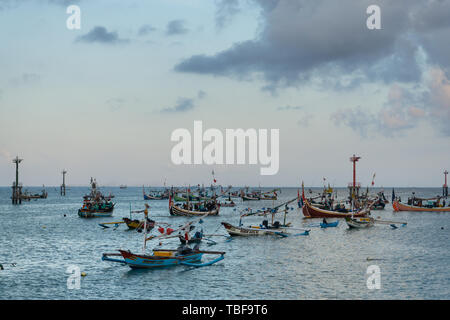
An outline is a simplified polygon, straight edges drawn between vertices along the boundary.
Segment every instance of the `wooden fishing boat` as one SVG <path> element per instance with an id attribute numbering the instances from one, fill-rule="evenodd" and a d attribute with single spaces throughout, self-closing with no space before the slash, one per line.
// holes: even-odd
<path id="1" fill-rule="evenodd" d="M 245 201 L 258 201 L 262 199 L 258 196 L 248 195 L 241 195 L 242 200 Z"/>
<path id="2" fill-rule="evenodd" d="M 169 198 L 169 194 L 168 196 L 169 191 L 167 190 L 166 190 L 163 192 L 158 192 L 151 194 L 147 194 L 146 195 L 145 190 L 143 186 L 143 196 L 144 200 L 164 200 Z"/>
<path id="3" fill-rule="evenodd" d="M 202 215 L 215 216 L 219 214 L 219 212 L 220 206 L 219 206 L 215 204 L 211 207 L 209 209 L 196 211 L 194 210 L 185 209 L 181 206 L 177 205 L 172 201 L 169 205 L 169 211 L 171 215 L 178 216 L 204 216 Z"/>
<path id="4" fill-rule="evenodd" d="M 102 217 L 111 217 L 115 204 L 110 201 L 115 196 L 111 195 L 105 197 L 100 191 L 97 187 L 96 180 L 91 178 L 91 190 L 90 194 L 84 196 L 83 206 L 78 210 L 78 215 L 83 218 Z"/>
<path id="5" fill-rule="evenodd" d="M 202 267 L 211 265 L 224 259 L 225 252 L 213 251 L 205 251 L 195 250 L 185 247 L 180 250 L 162 249 L 154 249 L 152 255 L 139 254 L 135 254 L 129 251 L 119 250 L 119 253 L 104 253 L 102 256 L 102 260 L 126 264 L 133 269 L 146 269 L 171 267 L 181 265 L 196 267 Z M 219 257 L 211 261 L 202 264 L 201 261 L 203 254 L 212 254 L 219 255 Z M 123 259 L 110 258 L 112 257 L 122 257 Z"/>
<path id="6" fill-rule="evenodd" d="M 310 230 L 302 229 L 298 229 L 291 227 L 291 223 L 286 223 L 286 216 L 289 211 L 288 203 L 289 204 L 297 200 L 297 197 L 295 198 L 272 208 L 267 208 L 266 210 L 253 212 L 245 210 L 241 212 L 239 224 L 240 225 L 236 226 L 226 222 L 222 222 L 222 224 L 228 233 L 232 236 L 251 236 L 274 235 L 285 237 L 289 236 L 308 235 Z M 242 218 L 254 215 L 261 215 L 266 216 L 268 213 L 273 217 L 270 225 L 268 220 L 263 220 L 262 224 L 255 226 L 252 225 L 244 227 L 242 223 Z M 282 224 L 278 221 L 274 221 L 274 216 L 278 213 L 284 213 L 284 219 Z M 301 233 L 294 234 L 289 231 L 299 230 L 304 231 Z M 285 207 L 282 211 L 278 211 L 281 207 Z"/>
<path id="7" fill-rule="evenodd" d="M 370 213 L 370 209 L 364 209 L 359 211 L 353 212 L 345 212 L 333 211 L 322 209 L 315 207 L 310 204 L 308 199 L 304 198 L 303 201 L 303 206 L 302 211 L 305 218 L 342 218 L 354 216 L 355 217 L 365 217 Z"/>
<path id="8" fill-rule="evenodd" d="M 108 217 L 112 216 L 115 203 L 109 202 L 91 202 L 90 200 L 86 199 L 85 200 L 82 207 L 78 211 L 79 218 L 80 217 L 84 218 L 101 217 Z"/>
<path id="9" fill-rule="evenodd" d="M 427 207 L 421 206 L 423 207 L 404 204 L 398 201 L 399 200 L 394 200 L 392 204 L 393 208 L 395 212 L 404 211 L 426 212 L 450 212 L 450 207 Z"/>
<path id="10" fill-rule="evenodd" d="M 273 195 L 272 196 L 270 195 L 262 195 L 260 199 L 261 200 L 277 200 L 277 196 Z"/>
<path id="11" fill-rule="evenodd" d="M 142 231 L 144 227 L 145 222 L 144 220 L 132 219 L 125 217 L 124 216 L 123 221 L 131 231 L 132 230 Z M 155 221 L 148 219 L 146 224 L 147 230 L 148 231 L 152 230 L 153 229 L 155 225 Z"/>
<path id="12" fill-rule="evenodd" d="M 246 227 L 240 226 L 235 226 L 229 223 L 225 222 L 221 222 L 224 227 L 228 233 L 232 236 L 260 236 L 267 235 L 286 236 L 290 235 L 285 228 L 265 228 L 253 226 Z M 308 235 L 310 231 L 305 230 L 303 235 Z"/>
<path id="13" fill-rule="evenodd" d="M 365 228 L 373 226 L 375 222 L 373 218 L 369 217 L 346 217 L 345 220 L 347 224 L 350 228 Z"/>
<path id="14" fill-rule="evenodd" d="M 164 200 L 169 198 L 163 195 L 159 195 L 155 196 L 156 195 L 145 194 L 144 192 L 143 198 L 144 196 L 144 200 Z"/>
<path id="15" fill-rule="evenodd" d="M 308 199 L 303 198 L 303 205 L 302 209 L 303 215 L 307 218 L 342 218 L 354 216 L 355 217 L 364 217 L 370 214 L 370 209 L 366 208 L 355 212 L 345 212 L 333 211 L 322 209 L 315 207 L 310 204 Z"/>
<path id="16" fill-rule="evenodd" d="M 40 194 L 30 194 L 30 193 L 26 191 L 22 194 L 20 195 L 20 199 L 22 200 L 29 201 L 33 199 L 46 199 L 48 195 L 44 187 Z"/>
<path id="17" fill-rule="evenodd" d="M 219 203 L 217 204 L 221 207 L 234 207 L 237 205 L 232 201 L 230 202 Z"/>

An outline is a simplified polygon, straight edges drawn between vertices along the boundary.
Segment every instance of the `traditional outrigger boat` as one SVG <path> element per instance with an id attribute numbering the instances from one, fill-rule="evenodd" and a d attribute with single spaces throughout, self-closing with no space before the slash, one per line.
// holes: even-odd
<path id="1" fill-rule="evenodd" d="M 219 203 L 217 204 L 221 207 L 234 207 L 236 206 L 235 201 L 234 203 L 231 199 L 231 202 L 227 202 Z"/>
<path id="2" fill-rule="evenodd" d="M 396 212 L 401 211 L 405 211 L 428 212 L 450 212 L 450 206 L 446 207 L 445 204 L 445 197 L 438 196 L 431 198 L 424 198 L 416 197 L 414 191 L 412 197 L 408 198 L 407 204 L 401 203 L 399 199 L 395 197 L 394 189 L 393 192 L 393 208 Z M 441 204 L 441 199 L 444 199 L 442 203 Z"/>
<path id="3" fill-rule="evenodd" d="M 308 199 L 303 195 L 303 202 L 302 211 L 305 218 L 342 218 L 354 216 L 355 217 L 364 217 L 370 214 L 370 208 L 365 208 L 361 210 L 355 211 L 350 211 L 344 212 L 327 210 L 318 208 L 310 204 Z"/>
<path id="4" fill-rule="evenodd" d="M 120 253 L 104 253 L 101 260 L 105 261 L 116 262 L 126 264 L 133 269 L 147 269 L 171 267 L 181 265 L 193 267 L 203 267 L 212 265 L 224 259 L 225 252 L 215 251 L 204 251 L 193 249 L 186 247 L 182 247 L 176 250 L 166 249 L 153 249 L 153 255 L 139 254 L 135 254 L 130 251 L 118 250 Z M 219 255 L 219 257 L 211 261 L 205 263 L 201 263 L 201 259 L 204 254 L 210 254 Z M 121 257 L 124 259 L 110 258 L 112 257 Z"/>
<path id="5" fill-rule="evenodd" d="M 350 228 L 365 228 L 370 227 L 374 225 L 374 219 L 371 217 L 346 217 L 345 220 L 347 224 Z"/>
<path id="6" fill-rule="evenodd" d="M 222 222 L 222 224 L 228 233 L 232 236 L 252 236 L 273 235 L 285 237 L 292 236 L 305 235 L 309 235 L 310 230 L 304 229 L 293 228 L 290 223 L 286 223 L 286 215 L 289 210 L 287 206 L 288 204 L 297 200 L 297 197 L 291 200 L 275 207 L 266 210 L 253 212 L 254 211 L 246 212 L 240 215 L 240 219 L 238 227 L 227 222 Z M 244 227 L 242 223 L 242 218 L 247 216 L 256 215 L 265 216 L 270 213 L 272 216 L 272 221 L 270 225 L 268 220 L 263 220 L 262 224 L 258 226 L 251 226 Z M 284 221 L 282 225 L 279 221 L 274 221 L 274 217 L 276 213 L 281 213 L 277 210 L 283 206 L 286 208 L 280 212 L 284 212 Z M 292 230 L 299 230 L 304 232 L 295 234 L 291 233 Z"/>
<path id="7" fill-rule="evenodd" d="M 450 212 L 450 207 L 438 207 L 418 206 L 404 204 L 397 200 L 395 200 L 392 205 L 395 212 L 404 211 L 425 212 Z"/>
<path id="8" fill-rule="evenodd" d="M 82 207 L 78 210 L 78 214 L 79 216 L 84 218 L 99 217 L 108 217 L 112 216 L 115 203 L 105 202 L 94 202 L 94 204 L 91 200 L 85 199 L 85 200 Z"/>
<path id="9" fill-rule="evenodd" d="M 397 228 L 396 224 L 397 225 L 406 226 L 408 222 L 394 221 L 380 220 L 370 217 L 362 217 L 358 218 L 350 217 L 345 217 L 347 225 L 351 228 L 365 228 L 374 226 L 376 224 L 388 225 L 392 227 L 393 228 Z"/>
<path id="10" fill-rule="evenodd" d="M 40 194 L 31 194 L 26 191 L 22 194 L 20 196 L 21 200 L 29 201 L 33 199 L 46 199 L 48 195 L 47 191 L 46 191 L 44 186 L 43 185 L 43 189 Z"/>
<path id="11" fill-rule="evenodd" d="M 189 201 L 183 204 L 176 204 L 172 198 L 172 194 L 169 197 L 169 211 L 171 215 L 178 216 L 201 216 L 205 215 L 211 216 L 215 216 L 219 214 L 220 207 L 215 200 L 202 202 L 193 203 Z"/>
<path id="12" fill-rule="evenodd" d="M 203 251 L 198 249 L 198 247 L 192 249 L 186 246 L 182 246 L 175 250 L 169 249 L 153 249 L 153 254 L 149 255 L 145 254 L 146 248 L 146 242 L 152 239 L 161 238 L 161 236 L 147 238 L 146 226 L 145 225 L 143 252 L 142 254 L 135 254 L 130 251 L 118 250 L 120 253 L 103 253 L 102 260 L 105 261 L 115 262 L 125 264 L 134 269 L 143 269 L 162 268 L 183 265 L 193 267 L 200 267 L 209 266 L 218 262 L 224 259 L 225 252 L 215 251 Z M 219 257 L 205 263 L 201 263 L 201 259 L 204 254 L 210 254 L 219 255 Z M 146 220 L 148 216 L 147 211 L 144 211 Z M 190 227 L 191 223 L 187 223 L 185 227 Z M 123 259 L 118 259 L 119 256 Z"/>
<path id="13" fill-rule="evenodd" d="M 146 195 L 145 190 L 143 185 L 143 196 L 144 200 L 164 200 L 169 198 L 169 190 L 167 190 L 167 189 L 161 192 L 155 192 L 151 194 L 147 194 Z"/>
<path id="14" fill-rule="evenodd" d="M 129 218 L 125 217 L 122 218 L 122 221 L 114 222 L 110 222 L 100 223 L 99 225 L 104 228 L 109 228 L 109 225 L 112 225 L 117 228 L 120 224 L 126 224 L 129 230 L 138 230 L 136 231 L 140 232 L 143 230 L 145 222 L 144 220 L 132 219 L 132 213 L 145 213 L 145 211 L 149 208 L 148 204 L 145 204 L 145 208 L 144 210 L 132 211 L 131 208 L 131 203 L 130 206 L 130 216 Z M 156 223 L 155 221 L 148 218 L 147 217 L 147 221 L 146 225 L 147 231 L 150 231 L 155 227 Z"/>
<path id="15" fill-rule="evenodd" d="M 242 195 L 241 196 L 242 200 L 245 201 L 258 201 L 262 199 L 258 196 Z"/>

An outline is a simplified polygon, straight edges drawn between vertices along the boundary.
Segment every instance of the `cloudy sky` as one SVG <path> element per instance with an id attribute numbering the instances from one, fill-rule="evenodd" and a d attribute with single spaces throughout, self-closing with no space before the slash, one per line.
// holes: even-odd
<path id="1" fill-rule="evenodd" d="M 349 157 L 354 153 L 362 157 L 358 165 L 358 180 L 364 185 L 369 185 L 374 173 L 376 186 L 442 186 L 443 170 L 450 167 L 450 0 L 359 1 L 349 0 L 156 0 L 150 1 L 76 0 L 0 0 L 0 185 L 10 185 L 14 178 L 14 168 L 11 160 L 16 154 L 25 159 L 21 165 L 21 181 L 26 185 L 59 185 L 63 168 L 68 169 L 67 182 L 73 185 L 86 185 L 92 175 L 103 185 L 146 185 L 210 183 L 213 168 L 219 184 L 298 186 L 302 179 L 308 185 L 321 186 L 323 177 L 336 186 L 344 186 L 353 179 Z M 260 176 L 260 165 L 174 166 L 170 159 L 170 152 L 175 143 L 170 141 L 171 132 L 179 127 L 193 130 L 193 120 L 202 120 L 204 128 L 280 129 L 280 169 L 276 176 Z M 381 7 L 381 30 L 368 30 L 366 8 L 373 3 Z M 68 30 L 66 7 L 76 3 L 81 9 L 81 30 Z"/>

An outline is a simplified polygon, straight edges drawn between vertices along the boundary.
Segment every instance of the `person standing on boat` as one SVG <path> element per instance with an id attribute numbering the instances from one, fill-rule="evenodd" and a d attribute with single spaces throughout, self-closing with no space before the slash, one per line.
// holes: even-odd
<path id="1" fill-rule="evenodd" d="M 186 241 L 186 243 L 189 243 L 190 238 L 191 240 L 189 232 L 187 231 L 186 230 L 184 237 Z"/>

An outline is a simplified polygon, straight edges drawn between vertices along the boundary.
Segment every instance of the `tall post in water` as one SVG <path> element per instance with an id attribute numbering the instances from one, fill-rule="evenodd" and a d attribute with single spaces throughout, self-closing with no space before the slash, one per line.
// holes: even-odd
<path id="1" fill-rule="evenodd" d="M 352 203 L 357 193 L 356 180 L 356 162 L 362 157 L 359 157 L 355 155 L 352 155 L 354 156 L 350 158 L 350 161 L 353 162 L 353 181 L 351 189 L 351 195 Z"/>
<path id="2" fill-rule="evenodd" d="M 12 204 L 21 204 L 21 191 L 22 187 L 19 184 L 19 163 L 24 159 L 19 159 L 17 155 L 16 158 L 11 161 L 16 164 L 16 179 L 14 183 L 13 181 L 12 192 Z"/>
<path id="3" fill-rule="evenodd" d="M 444 172 L 445 178 L 445 182 L 443 186 L 443 195 L 444 197 L 448 197 L 448 191 L 447 178 L 448 172 L 446 169 Z"/>
<path id="4" fill-rule="evenodd" d="M 63 182 L 61 186 L 60 191 L 61 195 L 64 196 L 66 195 L 66 191 L 65 178 L 65 174 L 68 172 L 64 169 L 62 172 L 63 178 Z"/>

